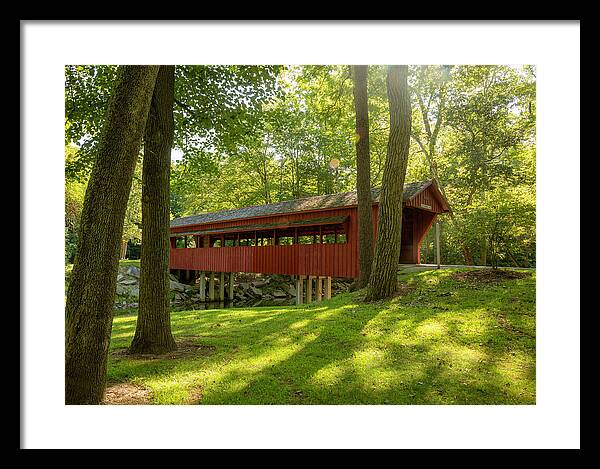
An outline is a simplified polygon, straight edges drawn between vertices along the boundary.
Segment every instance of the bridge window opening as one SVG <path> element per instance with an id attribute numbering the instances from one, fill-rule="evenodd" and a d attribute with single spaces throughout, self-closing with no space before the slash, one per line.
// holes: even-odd
<path id="1" fill-rule="evenodd" d="M 239 245 L 242 246 L 255 246 L 255 240 L 254 233 L 241 233 L 239 237 Z"/>
<path id="2" fill-rule="evenodd" d="M 232 234 L 228 234 L 224 235 L 224 246 L 227 247 L 232 247 L 237 245 L 238 239 L 238 235 L 239 234 L 236 233 Z"/>
<path id="3" fill-rule="evenodd" d="M 279 236 L 277 240 L 278 241 L 277 244 L 280 245 L 293 245 L 294 243 L 293 244 L 294 239 L 293 236 Z"/>
<path id="4" fill-rule="evenodd" d="M 258 241 L 257 245 L 260 246 L 265 246 L 272 245 L 274 244 L 273 231 L 269 231 L 271 232 L 267 232 L 257 233 L 257 237 Z"/>
<path id="5" fill-rule="evenodd" d="M 314 244 L 318 243 L 329 244 L 343 244 L 348 242 L 344 224 L 304 226 L 289 228 L 229 233 L 209 235 L 185 235 L 172 238 L 172 246 L 178 248 L 219 247 L 250 246 L 264 246 L 304 244 Z"/>

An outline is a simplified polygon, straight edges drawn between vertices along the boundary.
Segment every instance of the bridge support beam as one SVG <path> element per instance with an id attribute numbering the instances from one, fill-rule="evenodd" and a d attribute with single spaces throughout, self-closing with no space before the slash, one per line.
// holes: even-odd
<path id="1" fill-rule="evenodd" d="M 234 274 L 235 273 L 231 272 L 229 274 L 229 279 L 228 286 L 229 284 L 228 293 L 228 299 L 231 301 L 233 301 L 234 297 Z"/>
<path id="2" fill-rule="evenodd" d="M 325 299 L 331 299 L 331 277 L 326 277 L 325 282 Z"/>
<path id="3" fill-rule="evenodd" d="M 316 300 L 317 302 L 321 302 L 322 300 L 322 288 L 323 284 L 322 279 L 324 278 L 320 276 L 316 278 Z"/>
<path id="4" fill-rule="evenodd" d="M 200 301 L 204 302 L 206 299 L 206 275 L 204 271 L 200 271 L 199 276 L 199 287 Z"/>
<path id="5" fill-rule="evenodd" d="M 214 272 L 210 272 L 209 279 L 209 301 L 214 301 L 215 299 L 215 274 Z"/>
<path id="6" fill-rule="evenodd" d="M 302 304 L 303 302 L 303 285 L 305 276 L 300 275 L 296 277 L 296 304 Z"/>
<path id="7" fill-rule="evenodd" d="M 310 303 L 312 302 L 313 282 L 314 276 L 308 276 L 307 279 L 306 298 L 306 303 Z"/>
<path id="8" fill-rule="evenodd" d="M 225 274 L 224 272 L 220 272 L 219 283 L 219 301 L 223 303 L 225 296 Z"/>

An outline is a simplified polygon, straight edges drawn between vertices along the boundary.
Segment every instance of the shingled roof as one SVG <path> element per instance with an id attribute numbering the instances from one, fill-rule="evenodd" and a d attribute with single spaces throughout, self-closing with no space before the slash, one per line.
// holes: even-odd
<path id="1" fill-rule="evenodd" d="M 240 219 L 269 216 L 282 214 L 341 207 L 353 206 L 357 205 L 357 195 L 355 191 L 341 193 L 309 197 L 274 203 L 200 214 L 172 219 L 170 224 L 171 228 L 183 226 L 195 225 Z M 410 199 L 430 185 L 432 181 L 422 181 L 404 184 L 403 201 Z M 371 191 L 373 202 L 379 202 L 380 188 L 373 188 Z"/>

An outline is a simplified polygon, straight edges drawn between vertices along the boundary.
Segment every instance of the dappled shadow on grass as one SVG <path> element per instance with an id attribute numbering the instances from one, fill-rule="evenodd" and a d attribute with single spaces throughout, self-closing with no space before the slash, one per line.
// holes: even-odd
<path id="1" fill-rule="evenodd" d="M 152 387 L 156 403 L 248 404 L 469 404 L 535 403 L 535 305 L 532 301 L 531 283 L 504 289 L 502 284 L 476 290 L 449 277 L 448 273 L 432 272 L 411 276 L 412 285 L 405 294 L 386 302 L 358 304 L 361 292 L 342 295 L 331 301 L 309 305 L 249 309 L 173 312 L 173 329 L 175 337 L 213 348 L 212 354 L 176 359 L 146 361 L 110 358 L 109 377 L 119 380 L 135 379 Z M 128 346 L 135 324 L 135 316 L 117 318 L 113 332 L 113 348 Z M 190 400 L 191 395 L 201 387 L 201 399 Z"/>

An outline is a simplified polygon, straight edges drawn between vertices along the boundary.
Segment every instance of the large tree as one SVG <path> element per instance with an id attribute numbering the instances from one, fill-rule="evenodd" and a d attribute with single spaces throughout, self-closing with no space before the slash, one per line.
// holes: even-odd
<path id="1" fill-rule="evenodd" d="M 170 174 L 171 152 L 174 129 L 173 115 L 175 66 L 161 66 L 157 78 L 145 132 L 142 183 L 142 235 L 139 310 L 135 333 L 129 353 L 164 353 L 175 349 L 176 345 L 171 332 L 169 298 L 169 275 Z"/>
<path id="2" fill-rule="evenodd" d="M 118 70 L 98 146 L 97 153 L 86 192 L 82 213 L 79 240 L 66 303 L 65 372 L 65 400 L 67 404 L 97 404 L 101 402 L 105 389 L 107 360 L 113 315 L 120 246 L 126 208 L 133 176 L 159 67 L 155 66 L 120 66 Z"/>
<path id="3" fill-rule="evenodd" d="M 373 238 L 371 184 L 369 142 L 368 95 L 367 85 L 368 77 L 368 65 L 354 65 L 352 68 L 354 105 L 356 118 L 356 167 L 357 173 L 356 182 L 358 205 L 358 229 L 359 251 L 359 276 L 354 286 L 359 289 L 366 286 L 370 277 L 373 258 Z"/>
<path id="4" fill-rule="evenodd" d="M 372 269 L 367 289 L 366 301 L 372 301 L 389 297 L 395 293 L 397 286 L 397 272 L 401 243 L 402 209 L 403 189 L 408 160 L 411 126 L 411 108 L 407 82 L 408 66 L 389 66 L 387 74 L 387 85 L 390 115 L 390 130 L 387 150 L 387 154 L 381 188 L 378 217 L 377 240 Z"/>

